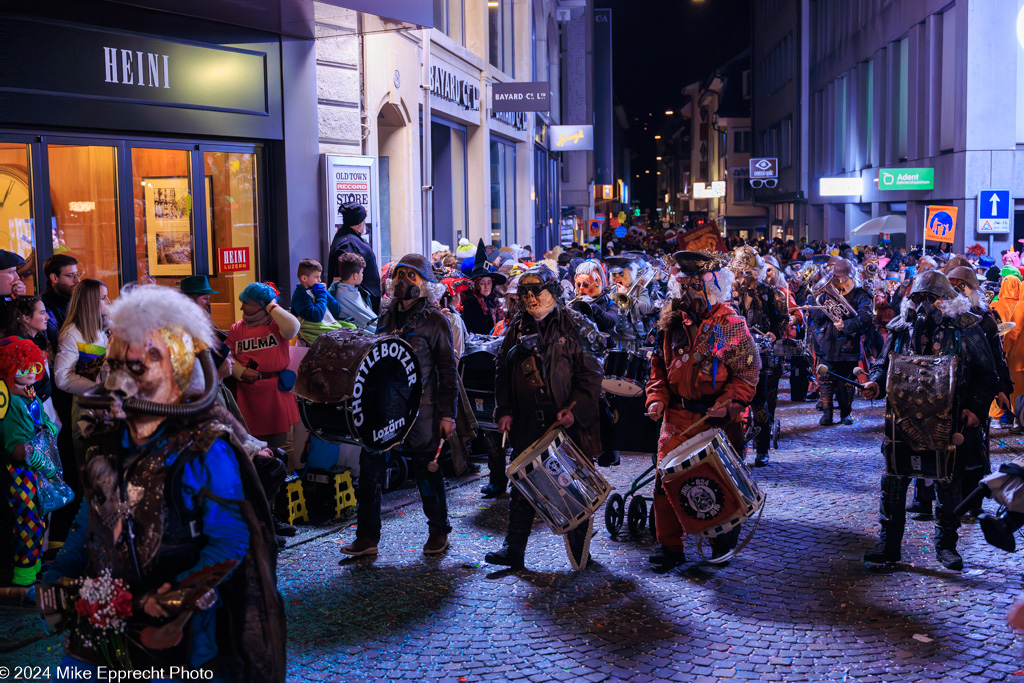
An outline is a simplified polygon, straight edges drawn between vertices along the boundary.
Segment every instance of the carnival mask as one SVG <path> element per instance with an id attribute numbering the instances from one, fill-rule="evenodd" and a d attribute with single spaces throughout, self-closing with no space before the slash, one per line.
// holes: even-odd
<path id="1" fill-rule="evenodd" d="M 414 271 L 408 268 L 400 268 L 397 272 L 393 290 L 394 298 L 409 301 L 418 299 L 424 296 L 424 290 L 419 285 L 422 278 Z"/>
<path id="2" fill-rule="evenodd" d="M 576 292 L 577 296 L 595 298 L 600 294 L 600 284 L 596 279 L 589 275 L 579 275 L 576 280 Z"/>
<path id="3" fill-rule="evenodd" d="M 554 297 L 549 290 L 543 287 L 539 282 L 535 283 L 531 282 L 527 283 L 520 282 L 518 289 L 518 295 L 526 312 L 532 317 L 537 320 L 542 320 L 552 311 L 555 306 L 556 302 Z"/>
<path id="4" fill-rule="evenodd" d="M 186 377 L 191 378 L 194 355 L 189 359 L 182 357 L 183 351 L 169 345 L 161 331 L 150 332 L 146 345 L 130 346 L 118 337 L 112 337 L 108 347 L 107 362 L 110 371 L 104 385 L 106 392 L 121 399 L 136 398 L 161 404 L 176 404 L 181 401 L 183 390 L 189 385 Z M 192 349 L 192 339 L 186 338 L 182 345 Z"/>

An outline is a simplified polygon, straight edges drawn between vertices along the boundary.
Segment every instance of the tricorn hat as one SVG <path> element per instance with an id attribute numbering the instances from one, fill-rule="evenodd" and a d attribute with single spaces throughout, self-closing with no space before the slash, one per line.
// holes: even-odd
<path id="1" fill-rule="evenodd" d="M 681 270 L 681 275 L 688 276 L 697 276 L 722 270 L 727 264 L 726 259 L 720 255 L 696 251 L 684 251 L 674 252 L 673 257 Z"/>

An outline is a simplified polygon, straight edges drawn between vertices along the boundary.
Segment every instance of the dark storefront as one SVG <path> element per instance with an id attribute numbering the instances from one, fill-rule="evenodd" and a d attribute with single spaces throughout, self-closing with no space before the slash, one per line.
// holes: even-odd
<path id="1" fill-rule="evenodd" d="M 0 47 L 5 69 L 0 81 L 0 248 L 16 251 L 28 260 L 25 275 L 30 291 L 41 291 L 43 261 L 55 251 L 76 256 L 83 275 L 104 280 L 113 294 L 124 284 L 135 280 L 171 285 L 190 274 L 209 275 L 214 290 L 213 311 L 217 324 L 225 327 L 238 318 L 237 293 L 256 278 L 289 281 L 289 242 L 318 240 L 316 219 L 304 230 L 288 230 L 288 183 L 304 173 L 285 174 L 286 146 L 282 68 L 288 52 L 280 35 L 111 3 L 97 2 L 33 7 L 33 12 L 3 14 Z M 310 135 L 310 206 L 316 211 L 316 134 L 300 125 L 288 131 L 290 136 Z M 299 41 L 302 55 L 311 54 L 313 41 Z M 310 254 L 320 253 L 319 242 L 311 242 Z M 309 118 L 315 127 L 315 99 Z"/>

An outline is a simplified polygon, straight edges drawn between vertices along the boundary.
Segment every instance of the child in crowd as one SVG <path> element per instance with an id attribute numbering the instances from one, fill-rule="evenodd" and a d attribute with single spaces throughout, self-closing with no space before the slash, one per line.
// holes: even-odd
<path id="1" fill-rule="evenodd" d="M 299 264 L 297 270 L 298 283 L 292 293 L 292 311 L 300 322 L 299 336 L 304 343 L 310 346 L 324 332 L 345 327 L 344 323 L 339 322 L 343 316 L 338 302 L 322 282 L 323 265 L 312 259 L 303 259 Z"/>
<path id="2" fill-rule="evenodd" d="M 374 313 L 367 298 L 358 287 L 363 282 L 363 272 L 366 266 L 364 258 L 358 254 L 343 252 L 339 257 L 339 270 L 340 280 L 331 285 L 330 293 L 336 301 L 341 311 L 339 318 L 352 320 L 357 327 L 362 327 L 377 317 Z"/>
<path id="3" fill-rule="evenodd" d="M 48 452 L 54 445 L 58 428 L 45 413 L 35 393 L 34 385 L 43 373 L 46 362 L 46 354 L 31 340 L 8 337 L 0 342 L 0 458 L 4 466 L 5 493 L 14 518 L 14 550 L 13 585 L 29 586 L 35 583 L 41 567 L 41 555 L 46 526 L 46 512 L 42 508 L 40 493 L 41 478 L 51 478 L 59 473 Z M 48 430 L 51 438 L 38 438 L 43 430 Z"/>

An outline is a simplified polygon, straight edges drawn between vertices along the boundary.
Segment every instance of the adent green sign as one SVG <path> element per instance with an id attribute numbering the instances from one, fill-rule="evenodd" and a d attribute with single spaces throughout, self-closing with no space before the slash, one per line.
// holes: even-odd
<path id="1" fill-rule="evenodd" d="M 934 190 L 934 168 L 909 168 L 887 169 L 879 169 L 879 190 Z"/>

